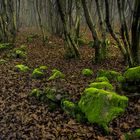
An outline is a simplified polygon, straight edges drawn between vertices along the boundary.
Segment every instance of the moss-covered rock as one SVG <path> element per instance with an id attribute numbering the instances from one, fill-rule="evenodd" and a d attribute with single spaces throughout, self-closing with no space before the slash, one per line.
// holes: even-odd
<path id="1" fill-rule="evenodd" d="M 94 80 L 97 82 L 109 82 L 108 78 L 104 76 L 102 77 L 98 77 Z"/>
<path id="2" fill-rule="evenodd" d="M 133 81 L 140 81 L 140 66 L 132 68 L 129 68 L 124 74 L 124 76 L 126 80 Z"/>
<path id="3" fill-rule="evenodd" d="M 45 71 L 49 68 L 48 67 L 43 65 L 39 67 L 40 70 Z"/>
<path id="4" fill-rule="evenodd" d="M 96 82 L 92 83 L 88 86 L 91 87 L 99 89 L 110 90 L 111 91 L 115 89 L 113 87 L 110 83 L 106 82 Z"/>
<path id="5" fill-rule="evenodd" d="M 107 77 L 109 81 L 112 80 L 116 80 L 117 81 L 118 76 L 122 76 L 121 75 L 119 72 L 107 70 L 99 70 L 97 74 L 97 77 Z"/>
<path id="6" fill-rule="evenodd" d="M 33 89 L 29 95 L 30 96 L 36 97 L 38 100 L 42 95 L 42 91 L 41 90 L 36 88 L 37 89 Z"/>
<path id="7" fill-rule="evenodd" d="M 77 105 L 74 103 L 70 101 L 66 100 L 62 100 L 61 105 L 62 109 L 67 113 L 72 115 L 73 117 L 75 114 L 77 109 Z"/>
<path id="8" fill-rule="evenodd" d="M 90 69 L 83 69 L 82 71 L 82 75 L 87 76 L 88 77 L 93 75 L 93 71 Z"/>
<path id="9" fill-rule="evenodd" d="M 32 77 L 36 79 L 38 79 L 43 78 L 45 74 L 44 73 L 40 68 L 35 68 L 32 73 Z"/>
<path id="10" fill-rule="evenodd" d="M 0 65 L 5 64 L 7 61 L 4 59 L 0 59 Z"/>
<path id="11" fill-rule="evenodd" d="M 25 51 L 25 46 L 22 45 L 21 48 L 16 48 L 10 51 L 7 56 L 13 58 L 21 58 L 19 59 L 26 58 L 27 57 L 27 53 Z"/>
<path id="12" fill-rule="evenodd" d="M 138 129 L 136 129 L 135 132 L 136 137 L 140 138 L 140 128 Z"/>
<path id="13" fill-rule="evenodd" d="M 124 76 L 124 80 L 121 81 L 122 85 L 122 89 L 125 91 L 132 92 L 136 92 L 140 93 L 140 66 L 132 68 L 130 68 L 125 72 L 123 76 Z"/>
<path id="14" fill-rule="evenodd" d="M 62 79 L 64 79 L 65 75 L 60 71 L 56 69 L 54 69 L 53 71 L 52 69 L 52 74 L 49 78 L 48 80 Z"/>
<path id="15" fill-rule="evenodd" d="M 0 51 L 8 50 L 14 47 L 14 45 L 10 43 L 0 43 Z"/>
<path id="16" fill-rule="evenodd" d="M 29 67 L 22 64 L 17 65 L 15 66 L 16 70 L 17 70 L 21 72 L 27 72 L 31 69 Z"/>
<path id="17" fill-rule="evenodd" d="M 86 118 L 87 118 L 90 123 L 96 123 L 101 126 L 106 130 L 108 130 L 108 128 L 107 126 L 109 123 L 110 122 L 119 115 L 123 113 L 128 104 L 128 98 L 124 96 L 121 96 L 116 93 L 107 91 L 101 89 L 93 88 L 87 88 L 82 95 L 80 100 L 78 104 L 79 107 L 83 113 L 85 113 Z"/>
<path id="18" fill-rule="evenodd" d="M 65 112 L 74 118 L 79 122 L 85 122 L 86 120 L 85 116 L 81 111 L 77 104 L 72 102 L 65 99 L 61 101 L 61 107 L 64 111 Z"/>

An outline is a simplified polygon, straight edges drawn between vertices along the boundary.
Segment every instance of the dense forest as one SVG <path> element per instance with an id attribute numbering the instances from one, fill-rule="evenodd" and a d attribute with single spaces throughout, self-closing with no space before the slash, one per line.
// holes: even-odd
<path id="1" fill-rule="evenodd" d="M 18 140 L 22 139 L 41 140 L 136 140 L 140 139 L 140 0 L 0 0 L 0 140 Z"/>

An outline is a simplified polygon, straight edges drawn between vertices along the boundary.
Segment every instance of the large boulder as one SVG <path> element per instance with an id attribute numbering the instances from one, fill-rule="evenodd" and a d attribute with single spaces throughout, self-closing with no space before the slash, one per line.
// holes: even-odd
<path id="1" fill-rule="evenodd" d="M 106 130 L 108 130 L 108 127 L 107 127 L 109 123 L 110 122 L 116 117 L 124 112 L 126 107 L 127 107 L 128 103 L 128 98 L 124 96 L 121 96 L 116 93 L 107 91 L 100 89 L 94 88 L 90 87 L 92 88 L 86 88 L 84 92 L 81 97 L 80 101 L 79 101 L 78 105 L 82 112 L 83 112 L 90 123 L 96 123 L 101 126 Z"/>
<path id="2" fill-rule="evenodd" d="M 140 93 L 140 66 L 137 67 L 131 68 L 130 68 L 125 72 L 123 76 L 124 76 L 124 80 L 122 82 L 122 89 L 125 91 L 132 92 L 136 92 Z"/>

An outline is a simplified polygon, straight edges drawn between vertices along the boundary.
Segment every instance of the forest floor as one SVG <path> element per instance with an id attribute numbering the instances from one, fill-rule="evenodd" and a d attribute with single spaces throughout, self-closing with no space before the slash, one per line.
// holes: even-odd
<path id="1" fill-rule="evenodd" d="M 48 86 L 55 87 L 68 91 L 69 95 L 72 100 L 77 100 L 80 98 L 82 91 L 86 88 L 90 81 L 94 79 L 98 70 L 100 69 L 115 70 L 120 72 L 124 72 L 125 66 L 120 56 L 117 48 L 110 47 L 109 58 L 104 62 L 100 64 L 92 64 L 92 58 L 94 53 L 93 49 L 86 46 L 80 47 L 81 59 L 73 60 L 64 59 L 64 49 L 62 40 L 54 37 L 53 36 L 49 42 L 49 45 L 43 46 L 39 38 L 34 40 L 32 43 L 27 44 L 27 59 L 9 59 L 7 63 L 0 65 L 0 140 L 20 140 L 24 139 L 35 140 L 124 140 L 123 133 L 130 132 L 140 127 L 140 122 L 139 118 L 140 112 L 140 99 L 135 97 L 129 98 L 129 105 L 127 108 L 125 113 L 111 122 L 109 126 L 110 134 L 105 134 L 101 128 L 94 124 L 94 125 L 86 123 L 79 123 L 74 119 L 64 112 L 59 108 L 58 108 L 52 112 L 50 112 L 47 104 L 40 102 L 33 97 L 28 96 L 32 89 L 37 88 L 43 89 L 43 88 Z M 28 66 L 33 69 L 41 65 L 46 65 L 48 68 L 48 72 L 45 78 L 41 80 L 36 80 L 31 78 L 31 72 L 27 73 L 20 73 L 15 71 L 15 64 L 24 64 Z M 51 73 L 51 70 L 55 68 L 61 71 L 66 75 L 65 80 L 56 80 L 49 82 L 47 80 Z M 82 76 L 81 72 L 83 68 L 89 68 L 93 69 L 94 73 L 94 77 L 86 77 Z M 22 39 L 17 42 L 17 46 L 19 46 L 26 42 Z M 5 58 L 5 52 L 0 54 L 0 58 Z"/>

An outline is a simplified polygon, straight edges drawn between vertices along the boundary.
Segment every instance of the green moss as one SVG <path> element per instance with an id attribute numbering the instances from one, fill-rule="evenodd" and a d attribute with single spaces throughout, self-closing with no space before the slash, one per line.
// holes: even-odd
<path id="1" fill-rule="evenodd" d="M 46 100 L 45 97 L 46 98 L 50 100 L 55 102 L 57 100 L 56 97 L 56 89 L 54 88 L 47 87 L 46 89 L 45 87 L 44 93 L 44 97 L 43 96 L 44 99 L 42 100 Z"/>
<path id="2" fill-rule="evenodd" d="M 124 77 L 128 80 L 133 81 L 137 81 L 135 80 L 140 81 L 140 66 L 137 67 L 131 68 L 130 68 L 124 73 Z"/>
<path id="3" fill-rule="evenodd" d="M 98 82 L 109 82 L 108 78 L 104 76 L 102 77 L 97 77 L 95 81 Z"/>
<path id="4" fill-rule="evenodd" d="M 22 64 L 18 64 L 20 65 L 16 65 L 15 68 L 19 71 L 23 72 L 27 72 L 31 69 L 29 67 Z"/>
<path id="5" fill-rule="evenodd" d="M 0 65 L 3 64 L 5 64 L 7 61 L 4 59 L 0 59 Z"/>
<path id="6" fill-rule="evenodd" d="M 138 129 L 136 129 L 135 132 L 135 136 L 139 138 L 140 138 L 140 128 Z"/>
<path id="7" fill-rule="evenodd" d="M 92 76 L 93 75 L 93 71 L 90 69 L 83 69 L 82 71 L 82 75 L 87 76 Z"/>
<path id="8" fill-rule="evenodd" d="M 29 96 L 33 96 L 37 98 L 38 99 L 41 97 L 42 93 L 43 92 L 39 89 L 33 89 L 29 95 Z"/>
<path id="9" fill-rule="evenodd" d="M 27 56 L 26 52 L 20 50 L 16 50 L 15 53 L 15 57 L 18 58 L 26 58 L 26 54 Z"/>
<path id="10" fill-rule="evenodd" d="M 70 101 L 64 99 L 64 100 L 61 101 L 61 106 L 64 111 L 68 114 L 74 118 L 79 122 L 85 122 L 86 121 L 85 116 L 81 111 L 77 104 Z"/>
<path id="11" fill-rule="evenodd" d="M 110 83 L 106 82 L 93 82 L 95 83 L 91 83 L 89 86 L 89 87 L 93 87 L 98 89 L 111 90 L 112 91 L 114 89 L 112 85 Z"/>
<path id="12" fill-rule="evenodd" d="M 3 43 L 1 44 L 0 45 L 0 51 L 8 50 L 14 47 L 13 44 L 7 43 Z"/>
<path id="13" fill-rule="evenodd" d="M 56 69 L 54 69 L 53 71 L 52 69 L 52 74 L 49 78 L 48 80 L 62 79 L 64 79 L 65 75 L 60 71 Z"/>
<path id="14" fill-rule="evenodd" d="M 40 66 L 39 69 L 43 71 L 45 71 L 49 68 L 46 66 Z"/>
<path id="15" fill-rule="evenodd" d="M 97 77 L 106 77 L 110 80 L 117 80 L 118 76 L 122 76 L 121 75 L 119 72 L 106 70 L 99 70 L 97 74 Z"/>
<path id="16" fill-rule="evenodd" d="M 62 109 L 67 113 L 72 115 L 73 116 L 76 112 L 75 113 L 77 106 L 77 105 L 70 101 L 66 100 L 62 100 L 61 105 Z"/>
<path id="17" fill-rule="evenodd" d="M 85 113 L 86 118 L 87 118 L 90 123 L 96 123 L 101 126 L 105 128 L 107 131 L 107 126 L 109 123 L 110 122 L 119 115 L 124 112 L 126 107 L 127 107 L 128 102 L 128 98 L 124 96 L 121 96 L 113 92 L 106 91 L 101 89 L 93 88 L 87 88 L 82 95 L 80 100 L 78 104 L 79 107 L 83 113 Z"/>
<path id="18" fill-rule="evenodd" d="M 37 68 L 33 70 L 32 75 L 33 78 L 38 79 L 43 78 L 45 74 L 43 74 L 45 73 L 41 71 L 40 68 Z"/>

